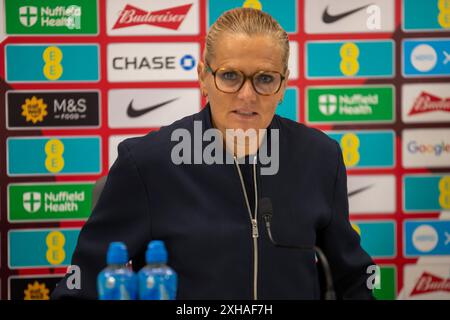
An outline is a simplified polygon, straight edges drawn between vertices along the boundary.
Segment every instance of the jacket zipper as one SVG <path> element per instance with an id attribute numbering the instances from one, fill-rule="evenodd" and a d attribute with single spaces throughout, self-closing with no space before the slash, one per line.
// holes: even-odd
<path id="1" fill-rule="evenodd" d="M 255 200 L 255 208 L 254 216 L 252 215 L 247 192 L 241 171 L 238 163 L 237 162 L 236 156 L 234 156 L 234 162 L 237 168 L 241 184 L 244 194 L 246 204 L 252 228 L 253 248 L 253 299 L 256 300 L 258 299 L 257 292 L 258 266 L 258 239 L 259 235 L 257 219 L 258 205 L 258 194 L 256 176 L 256 156 L 254 156 L 253 171 L 253 176 Z"/>

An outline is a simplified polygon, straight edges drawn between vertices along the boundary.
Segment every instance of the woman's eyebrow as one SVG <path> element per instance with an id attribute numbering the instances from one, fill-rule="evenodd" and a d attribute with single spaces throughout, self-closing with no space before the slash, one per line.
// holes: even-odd
<path id="1" fill-rule="evenodd" d="M 229 69 L 238 70 L 247 74 L 252 74 L 256 73 L 260 71 L 277 71 L 278 68 L 272 65 L 271 66 L 267 65 L 263 66 L 260 66 L 253 68 L 251 72 L 247 72 L 242 69 L 244 68 L 235 67 L 237 66 L 230 64 L 232 65 L 223 64 L 225 65 L 220 65 L 219 64 L 218 69 L 222 68 Z"/>

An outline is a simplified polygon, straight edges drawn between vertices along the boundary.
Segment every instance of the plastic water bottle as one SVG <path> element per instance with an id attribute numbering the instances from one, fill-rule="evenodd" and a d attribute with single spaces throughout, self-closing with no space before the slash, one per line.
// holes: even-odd
<path id="1" fill-rule="evenodd" d="M 123 242 L 114 242 L 109 245 L 107 256 L 107 267 L 100 272 L 97 278 L 97 285 L 99 297 L 100 300 L 137 300 L 137 275 L 127 266 L 128 258 L 128 254 L 126 246 Z"/>
<path id="2" fill-rule="evenodd" d="M 146 258 L 147 265 L 139 271 L 138 275 L 139 283 L 139 300 L 175 300 L 177 287 L 177 274 L 173 269 L 166 265 L 167 261 L 167 252 L 164 243 L 161 241 L 151 241 L 147 247 Z"/>

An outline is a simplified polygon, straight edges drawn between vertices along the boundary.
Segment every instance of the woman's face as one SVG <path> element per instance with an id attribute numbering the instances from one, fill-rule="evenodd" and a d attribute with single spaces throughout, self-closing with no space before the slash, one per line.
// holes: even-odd
<path id="1" fill-rule="evenodd" d="M 264 129 L 268 127 L 273 117 L 279 101 L 283 98 L 287 81 L 288 71 L 283 74 L 284 66 L 282 62 L 282 50 L 275 40 L 268 36 L 261 36 L 249 37 L 245 35 L 238 35 L 224 34 L 218 39 L 215 49 L 215 56 L 211 61 L 207 61 L 214 72 L 219 68 L 227 68 L 239 70 L 246 75 L 252 75 L 259 71 L 277 71 L 286 76 L 279 91 L 275 94 L 268 96 L 259 95 L 253 87 L 251 81 L 247 79 L 239 91 L 235 93 L 225 93 L 217 89 L 214 82 L 214 77 L 211 72 L 208 72 L 205 64 L 199 63 L 198 70 L 200 85 L 203 92 L 207 94 L 211 109 L 213 125 L 224 133 L 226 129 Z"/>

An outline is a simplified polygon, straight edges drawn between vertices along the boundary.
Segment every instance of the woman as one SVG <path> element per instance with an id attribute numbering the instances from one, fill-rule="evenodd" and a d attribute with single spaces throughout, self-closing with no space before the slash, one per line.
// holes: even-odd
<path id="1" fill-rule="evenodd" d="M 287 34 L 271 16 L 258 10 L 239 8 L 224 13 L 213 25 L 207 36 L 203 62 L 197 66 L 202 94 L 207 96 L 208 103 L 202 111 L 140 138 L 129 139 L 118 145 L 119 156 L 109 173 L 104 189 L 89 219 L 81 231 L 72 263 L 81 268 L 81 290 L 68 290 L 64 278 L 51 298 L 97 298 L 96 276 L 104 266 L 107 247 L 111 241 L 125 241 L 135 269 L 142 267 L 140 259 L 150 239 L 162 239 L 168 248 L 170 265 L 179 275 L 177 299 L 316 299 L 324 297 L 313 246 L 318 245 L 328 257 L 337 298 L 369 299 L 373 297 L 367 286 L 367 268 L 374 263 L 359 244 L 360 239 L 349 223 L 345 168 L 338 144 L 319 131 L 274 115 L 287 87 L 289 46 Z M 221 141 L 216 153 L 226 150 L 219 158 L 231 155 L 232 161 L 200 163 L 174 160 L 176 154 L 185 160 L 192 156 L 187 148 L 180 152 L 178 140 L 185 132 L 194 137 L 198 128 L 206 130 L 215 128 Z M 303 246 L 303 249 L 280 248 L 271 243 L 259 206 L 262 198 L 270 202 L 272 215 L 271 232 L 276 242 L 290 246 Z M 278 166 L 268 174 L 263 174 L 259 152 L 266 147 Z M 252 133 L 241 139 L 232 128 Z M 204 156 L 208 139 L 203 139 L 201 145 Z M 197 152 L 195 141 L 189 144 Z"/>

